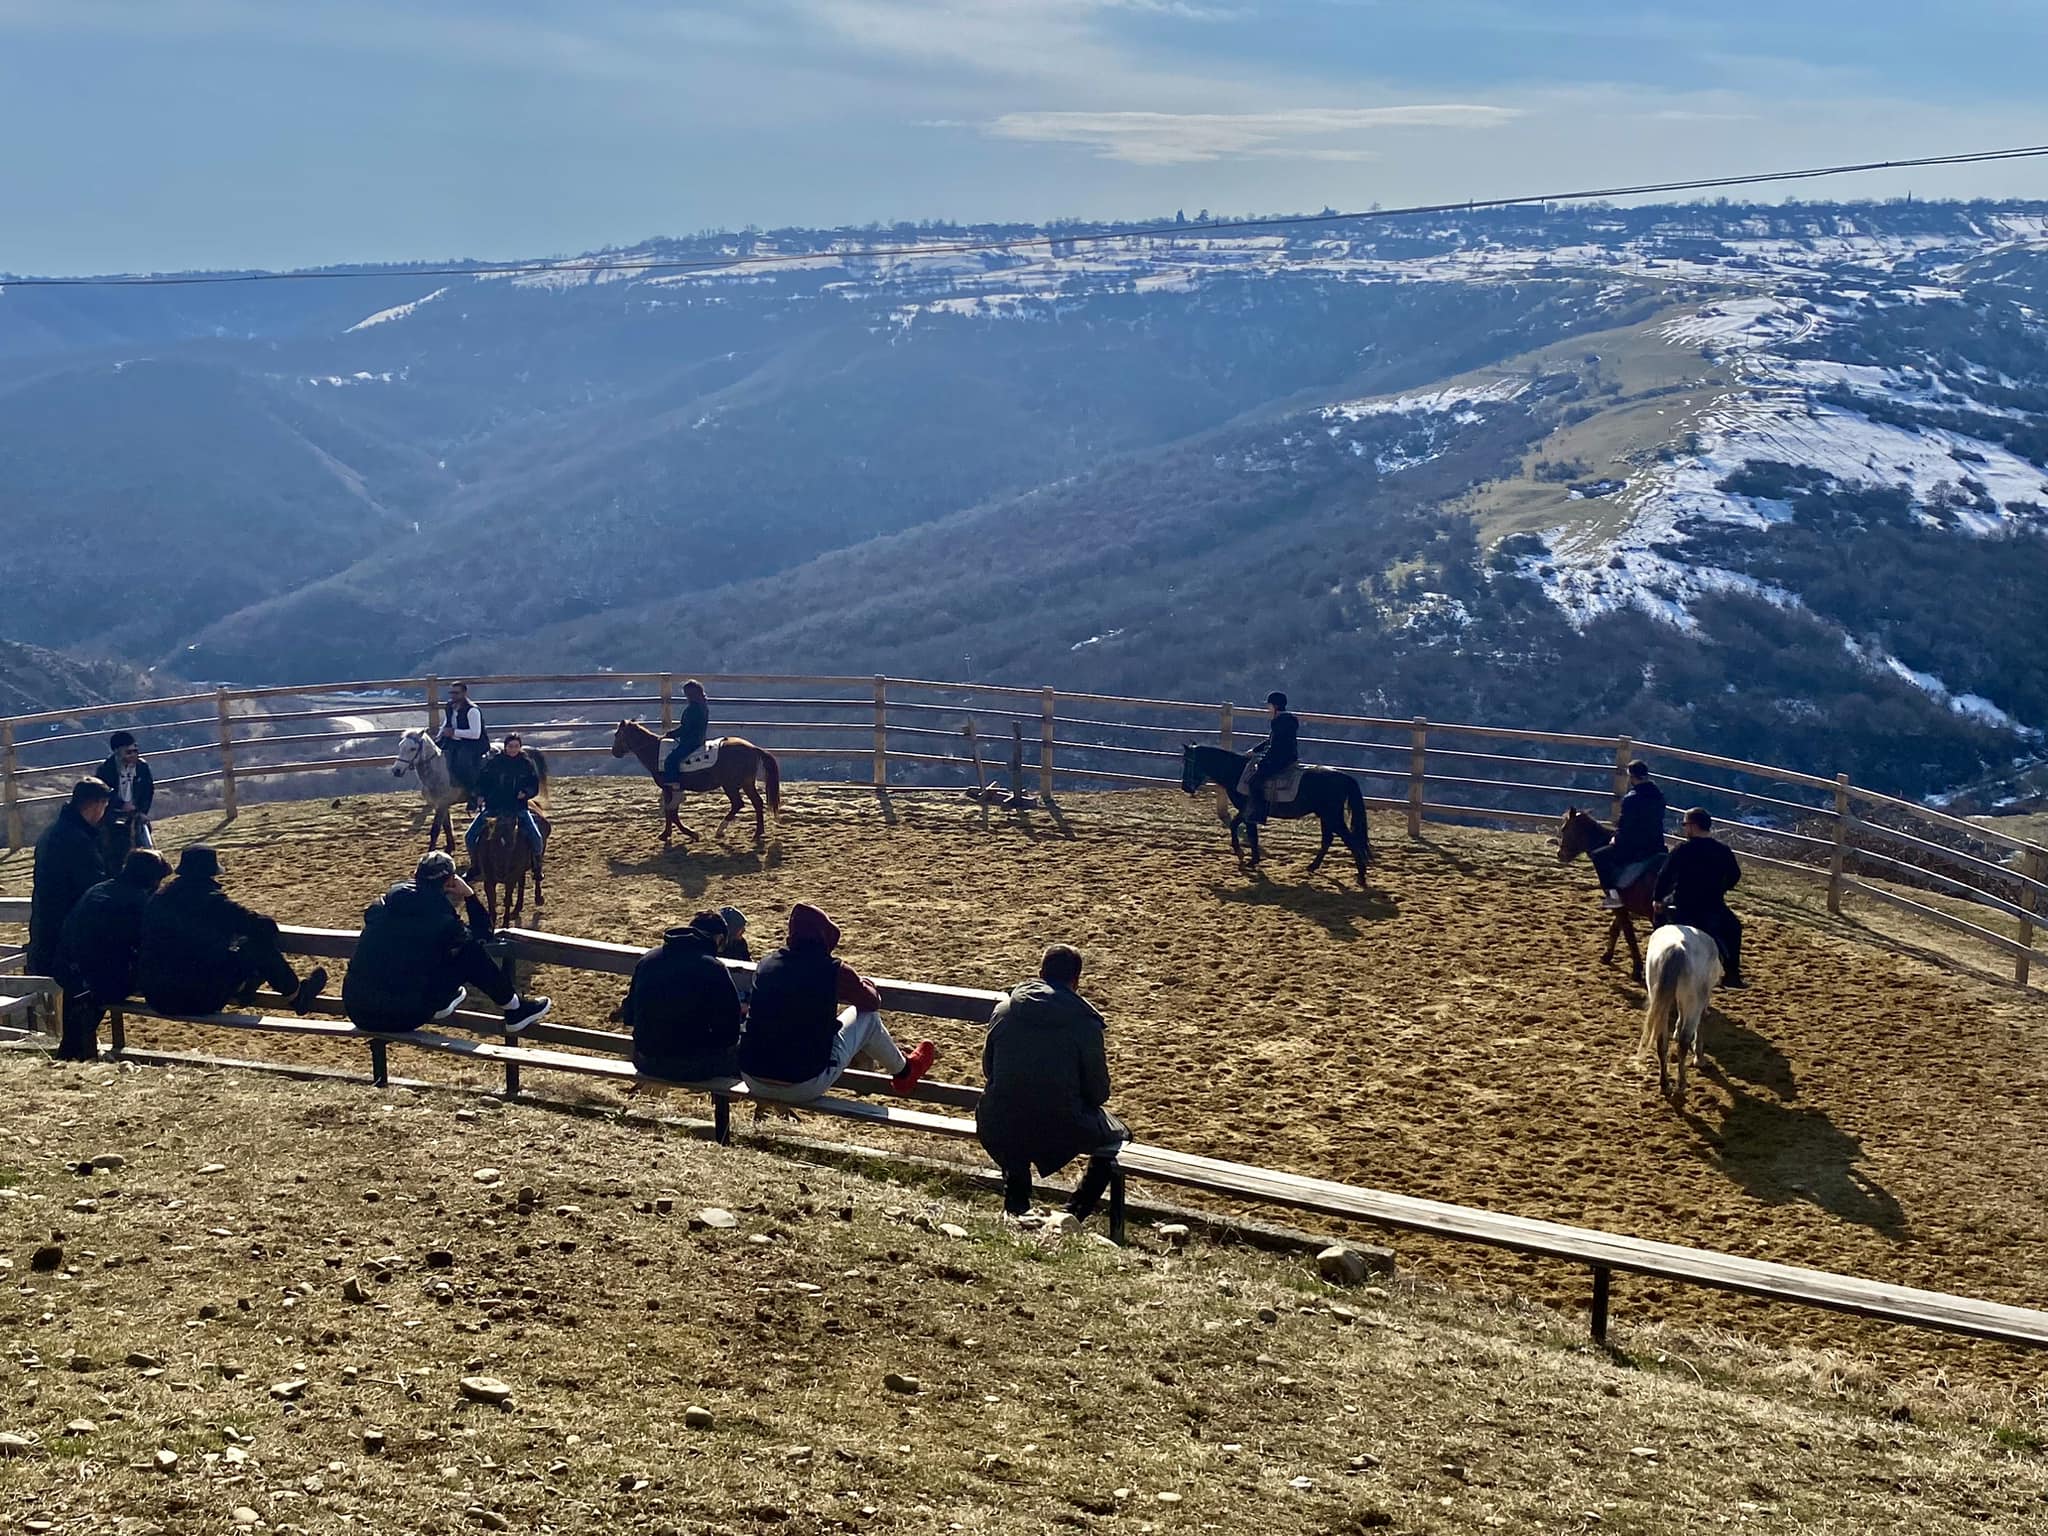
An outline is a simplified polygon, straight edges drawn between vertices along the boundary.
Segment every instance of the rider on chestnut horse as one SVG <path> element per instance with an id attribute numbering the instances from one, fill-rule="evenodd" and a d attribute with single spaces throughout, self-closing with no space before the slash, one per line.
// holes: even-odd
<path id="1" fill-rule="evenodd" d="M 530 804 L 541 792 L 544 783 L 533 759 L 525 754 L 520 736 L 516 732 L 506 735 L 502 748 L 487 755 L 480 768 L 475 790 L 483 805 L 464 834 L 471 861 L 471 877 L 475 875 L 478 846 L 486 834 L 487 822 L 493 818 L 517 819 L 538 867 L 544 846 L 544 835 Z"/>

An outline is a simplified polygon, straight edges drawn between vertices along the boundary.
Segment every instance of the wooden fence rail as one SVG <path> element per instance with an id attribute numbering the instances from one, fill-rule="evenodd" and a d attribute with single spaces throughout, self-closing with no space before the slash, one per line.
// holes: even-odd
<path id="1" fill-rule="evenodd" d="M 1429 820 L 1476 821 L 1535 828 L 1553 826 L 1567 804 L 1613 809 L 1634 755 L 1687 766 L 1687 773 L 1659 775 L 1717 811 L 1746 847 L 1759 840 L 1775 852 L 1744 857 L 1825 882 L 1831 911 L 1848 895 L 1867 897 L 1986 943 L 2013 961 L 2016 981 L 2027 984 L 2048 886 L 2048 846 L 1834 777 L 1662 744 L 1524 727 L 1304 712 L 1314 756 L 1386 791 L 1366 796 L 1372 809 L 1403 813 L 1412 836 Z M 1003 685 L 879 677 L 697 673 L 739 717 L 718 722 L 820 772 L 882 788 L 979 781 L 980 740 L 966 730 L 977 721 L 1004 721 L 1016 731 L 1015 766 L 1049 802 L 1061 787 L 1172 788 L 1181 741 L 1238 743 L 1235 705 Z M 224 814 L 235 815 L 243 784 L 338 772 L 365 774 L 388 761 L 360 747 L 412 720 L 436 721 L 444 683 L 432 677 L 235 688 L 0 718 L 0 807 L 10 852 L 26 845 L 30 818 L 62 800 L 71 776 L 97 764 L 75 748 L 112 723 L 159 736 L 151 756 L 200 761 L 156 783 L 187 803 L 211 784 Z M 619 716 L 659 717 L 670 726 L 680 671 L 588 674 L 521 674 L 473 679 L 475 695 L 492 729 L 548 737 L 547 753 L 607 771 L 609 746 L 570 744 L 611 730 Z M 1979 908 L 1984 919 L 2014 924 L 2009 935 L 1858 877 L 1877 876 Z M 376 724 L 367 734 L 342 723 L 345 716 Z M 279 730 L 324 720 L 331 729 Z"/>

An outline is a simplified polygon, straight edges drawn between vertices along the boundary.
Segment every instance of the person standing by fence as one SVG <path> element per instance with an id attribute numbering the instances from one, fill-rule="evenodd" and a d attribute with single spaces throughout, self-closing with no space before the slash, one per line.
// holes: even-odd
<path id="1" fill-rule="evenodd" d="M 74 907 L 91 888 L 106 878 L 98 831 L 113 792 L 97 777 L 77 780 L 67 803 L 35 843 L 26 969 L 30 975 L 55 976 L 62 928 Z"/>
<path id="2" fill-rule="evenodd" d="M 480 709 L 470 700 L 468 683 L 459 681 L 451 685 L 449 702 L 445 705 L 443 723 L 435 739 L 447 757 L 451 777 L 466 789 L 474 791 L 478 774 L 490 744 Z"/>
<path id="3" fill-rule="evenodd" d="M 111 810 L 126 813 L 132 818 L 130 840 L 133 847 L 154 848 L 149 821 L 154 792 L 153 776 L 150 766 L 141 755 L 134 734 L 124 730 L 115 732 L 109 739 L 110 754 L 95 775 L 113 791 Z"/>

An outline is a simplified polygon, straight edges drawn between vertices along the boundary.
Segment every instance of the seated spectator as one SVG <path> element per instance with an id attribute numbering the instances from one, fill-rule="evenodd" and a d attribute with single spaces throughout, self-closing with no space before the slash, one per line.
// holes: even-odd
<path id="1" fill-rule="evenodd" d="M 719 908 L 717 914 L 725 924 L 725 936 L 719 947 L 719 956 L 724 959 L 750 963 L 752 959 L 750 948 L 744 936 L 748 921 L 741 909 L 728 905 Z"/>
<path id="2" fill-rule="evenodd" d="M 489 913 L 457 872 L 451 855 L 436 850 L 419 859 L 412 879 L 394 885 L 365 910 L 362 932 L 342 985 L 343 1011 L 357 1027 L 384 1033 L 408 1032 L 452 1015 L 474 986 L 502 1008 L 505 1032 L 515 1035 L 543 1017 L 552 1005 L 547 997 L 521 998 L 500 966 L 482 947 L 492 934 Z"/>
<path id="3" fill-rule="evenodd" d="M 993 1013 L 984 1052 L 985 1085 L 977 1112 L 977 1136 L 1005 1176 L 1005 1211 L 1014 1216 L 1028 1212 L 1031 1202 L 1033 1164 L 1048 1177 L 1081 1155 L 1090 1162 L 1066 1209 L 1078 1220 L 1086 1220 L 1110 1183 L 1129 1130 L 1105 1108 L 1111 1090 L 1102 1017 L 1077 991 L 1084 958 L 1072 947 L 1057 945 L 1044 952 L 1039 979 L 1017 986 Z"/>
<path id="4" fill-rule="evenodd" d="M 97 1029 L 107 1010 L 127 997 L 133 986 L 144 908 L 169 871 L 169 864 L 152 849 L 131 850 L 116 878 L 93 885 L 66 918 L 61 932 L 58 961 L 65 992 L 62 1039 L 56 1055 L 59 1060 L 92 1061 L 98 1057 Z"/>
<path id="5" fill-rule="evenodd" d="M 849 1066 L 862 1061 L 890 1075 L 895 1092 L 908 1093 L 931 1067 L 937 1050 L 930 1040 L 921 1041 L 906 1057 L 880 1019 L 880 998 L 873 986 L 833 954 L 841 932 L 820 909 L 801 902 L 791 909 L 786 946 L 770 953 L 759 964 L 747 1022 L 739 1047 L 739 1066 L 752 1096 L 796 1104 L 823 1095 Z M 852 1020 L 842 1026 L 838 1012 L 843 1004 L 856 1010 Z"/>
<path id="6" fill-rule="evenodd" d="M 68 800 L 34 844 L 26 971 L 30 975 L 55 976 L 59 965 L 58 954 L 63 923 L 88 890 L 108 877 L 102 859 L 99 831 L 112 794 L 108 786 L 93 777 L 76 781 Z"/>
<path id="7" fill-rule="evenodd" d="M 317 967 L 301 982 L 280 951 L 277 922 L 234 902 L 221 887 L 219 858 L 213 848 L 198 844 L 183 850 L 176 875 L 153 896 L 144 910 L 135 984 L 156 1012 L 176 1016 L 199 1016 L 220 1012 L 231 1002 L 252 1000 L 262 980 L 289 999 L 295 1012 L 304 1016 L 326 985 L 327 971 Z"/>
<path id="8" fill-rule="evenodd" d="M 718 912 L 699 912 L 689 926 L 668 929 L 660 946 L 646 952 L 636 964 L 620 1017 L 634 1035 L 634 1064 L 641 1073 L 681 1082 L 704 1082 L 738 1077 L 737 1049 L 744 1014 L 732 973 L 717 958 L 728 930 Z"/>

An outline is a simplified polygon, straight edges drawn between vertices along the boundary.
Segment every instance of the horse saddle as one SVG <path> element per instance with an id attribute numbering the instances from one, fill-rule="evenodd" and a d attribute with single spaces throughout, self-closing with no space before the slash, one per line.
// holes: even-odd
<path id="1" fill-rule="evenodd" d="M 1614 889 L 1618 891 L 1626 891 L 1644 879 L 1659 873 L 1666 855 L 1659 853 L 1623 865 L 1615 872 Z"/>
<path id="2" fill-rule="evenodd" d="M 1298 763 L 1269 778 L 1262 787 L 1265 801 L 1269 805 L 1290 804 L 1297 798 L 1306 766 Z M 1245 768 L 1240 780 L 1239 792 L 1247 796 L 1251 793 L 1252 777 L 1257 767 L 1256 760 Z"/>
<path id="3" fill-rule="evenodd" d="M 704 746 L 681 760 L 678 766 L 678 773 L 685 775 L 708 771 L 715 765 L 725 738 L 709 738 Z"/>

